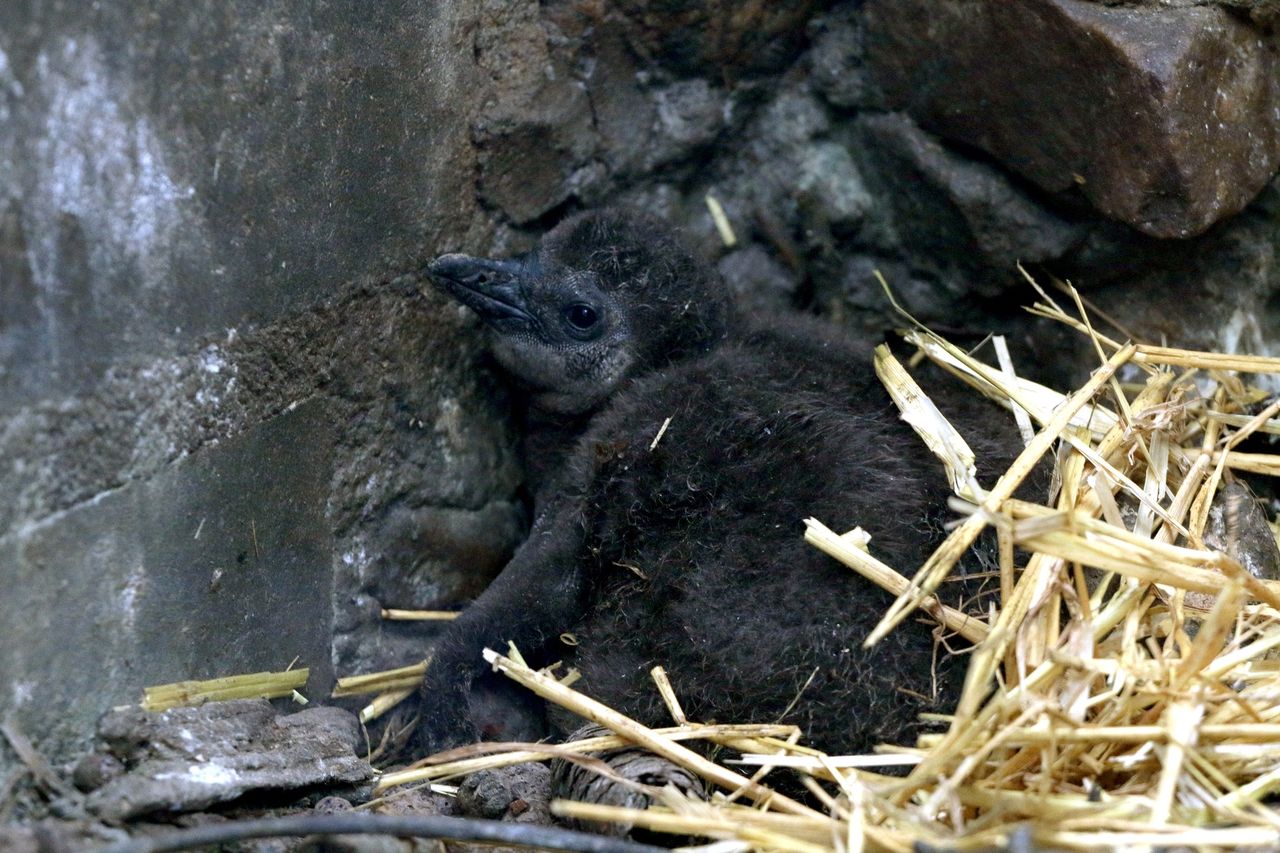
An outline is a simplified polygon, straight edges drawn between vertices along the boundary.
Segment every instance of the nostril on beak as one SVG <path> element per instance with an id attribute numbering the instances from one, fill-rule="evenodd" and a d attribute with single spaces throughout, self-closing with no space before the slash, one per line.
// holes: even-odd
<path id="1" fill-rule="evenodd" d="M 472 259 L 464 255 L 456 254 L 446 254 L 436 258 L 428 264 L 426 270 L 431 276 L 450 278 L 457 278 L 464 270 Z"/>
<path id="2" fill-rule="evenodd" d="M 507 276 L 503 271 L 494 267 L 500 267 L 502 263 L 460 254 L 446 254 L 435 259 L 426 268 L 427 273 L 434 278 L 466 287 L 487 289 L 504 281 Z"/>

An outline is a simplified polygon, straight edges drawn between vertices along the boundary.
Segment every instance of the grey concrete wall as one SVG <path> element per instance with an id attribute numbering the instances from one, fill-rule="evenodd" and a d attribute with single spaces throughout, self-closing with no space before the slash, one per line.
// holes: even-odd
<path id="1" fill-rule="evenodd" d="M 419 291 L 411 272 L 430 252 L 489 241 L 494 226 L 476 201 L 471 124 L 489 87 L 475 67 L 471 38 L 478 11 L 472 3 L 64 3 L 6 2 L 0 13 L 0 716 L 11 714 L 52 755 L 66 754 L 106 707 L 136 700 L 143 685 L 299 664 L 313 667 L 312 692 L 323 696 L 335 671 L 424 653 L 430 631 L 378 627 L 378 606 L 450 606 L 474 594 L 502 564 L 521 527 L 514 470 L 501 395 L 475 368 L 476 336 L 459 313 Z M 370 571 L 395 558 L 394 582 Z"/>
<path id="2" fill-rule="evenodd" d="M 351 279 L 399 268 L 425 246 L 474 239 L 484 225 L 473 201 L 469 131 L 478 83 L 465 34 L 467 3 L 107 3 L 7 2 L 0 46 L 0 161 L 5 177 L 3 315 L 6 399 L 15 401 L 86 390 L 117 360 L 172 353 L 196 337 L 251 323 L 268 322 L 307 302 L 336 292 Z"/>

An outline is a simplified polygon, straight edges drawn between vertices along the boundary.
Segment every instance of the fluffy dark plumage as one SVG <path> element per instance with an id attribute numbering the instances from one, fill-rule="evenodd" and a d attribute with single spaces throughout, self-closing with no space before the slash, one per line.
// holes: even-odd
<path id="1" fill-rule="evenodd" d="M 913 737 L 919 711 L 937 709 L 957 689 L 964 662 L 936 648 L 932 623 L 909 621 L 870 651 L 860 645 L 892 598 L 802 541 L 802 519 L 812 514 L 838 530 L 861 525 L 872 535 L 872 553 L 911 573 L 941 540 L 949 490 L 940 464 L 901 420 L 871 369 L 871 349 L 812 319 L 774 316 L 764 325 L 734 320 L 723 285 L 657 224 L 635 215 L 606 211 L 574 217 L 550 232 L 531 256 L 503 263 L 446 255 L 431 267 L 436 281 L 483 316 L 493 329 L 495 356 L 524 390 L 531 422 L 528 449 L 535 485 L 535 520 L 529 537 L 494 584 L 450 628 L 436 649 L 425 687 L 424 733 L 430 747 L 444 747 L 476 739 L 465 701 L 485 646 L 502 649 L 508 640 L 546 661 L 569 656 L 584 675 L 582 690 L 651 725 L 670 722 L 647 673 L 662 663 L 692 720 L 798 723 L 822 749 L 844 752 Z M 944 409 L 986 463 L 1004 465 L 1017 448 L 1008 435 L 989 437 L 993 410 L 966 394 L 938 391 Z M 493 307 L 474 294 L 496 284 L 510 305 Z M 573 323 L 598 314 L 588 341 Z M 569 650 L 557 638 L 573 631 L 581 645 Z M 655 448 L 650 447 L 668 417 L 671 422 Z"/>

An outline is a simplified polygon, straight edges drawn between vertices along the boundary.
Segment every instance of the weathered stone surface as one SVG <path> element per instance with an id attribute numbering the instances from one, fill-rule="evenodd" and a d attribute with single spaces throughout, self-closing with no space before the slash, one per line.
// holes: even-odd
<path id="1" fill-rule="evenodd" d="M 645 164 L 651 168 L 687 155 L 712 142 L 725 124 L 726 100 L 724 92 L 701 79 L 680 81 L 657 89 L 652 93 L 656 108 L 653 150 Z"/>
<path id="2" fill-rule="evenodd" d="M 444 623 L 432 622 L 382 621 L 380 611 L 387 607 L 407 609 L 459 609 L 483 590 L 504 566 L 525 530 L 522 510 L 515 501 L 497 500 L 475 509 L 434 506 L 414 507 L 398 502 L 367 524 L 356 551 L 344 551 L 354 559 L 350 569 L 341 573 L 344 581 L 352 581 L 352 597 L 345 607 L 341 598 L 335 607 L 338 620 L 335 653 L 344 673 L 419 660 Z"/>
<path id="3" fill-rule="evenodd" d="M 594 42 L 595 59 L 585 77 L 591 99 L 596 129 L 600 136 L 600 157 L 612 174 L 625 174 L 644 169 L 652 139 L 652 128 L 655 124 L 657 108 L 636 59 L 627 46 L 625 36 L 618 25 L 606 25 L 597 32 Z"/>
<path id="4" fill-rule="evenodd" d="M 1174 8 L 1111 6 L 1080 0 L 977 1 L 873 0 L 867 4 L 867 59 L 892 106 L 907 111 L 929 129 L 983 149 L 1051 193 L 1079 192 L 1103 213 L 1158 237 L 1187 237 L 1242 209 L 1271 177 L 1280 158 L 1280 81 L 1275 38 L 1219 7 Z"/>
<path id="5" fill-rule="evenodd" d="M 841 4 L 830 12 L 810 22 L 808 29 L 813 46 L 807 56 L 807 63 L 814 88 L 830 103 L 839 108 L 857 108 L 871 105 L 873 87 L 869 84 L 864 54 L 862 18 L 859 7 L 852 4 Z"/>
<path id="6" fill-rule="evenodd" d="M 833 227 L 847 232 L 858 225 L 871 203 L 858 170 L 849 154 L 827 136 L 832 122 L 824 106 L 804 88 L 790 87 L 780 91 L 760 109 L 746 130 L 747 142 L 725 191 L 716 194 L 728 210 L 737 212 L 737 221 L 749 220 L 750 210 L 781 218 L 792 225 L 828 234 Z"/>
<path id="7" fill-rule="evenodd" d="M 592 126 L 591 107 L 584 82 L 576 78 L 559 52 L 552 49 L 536 0 L 486 0 L 479 6 L 488 23 L 475 37 L 476 65 L 493 81 L 493 94 L 471 131 L 479 149 L 480 195 L 486 202 L 498 208 L 517 223 L 525 223 L 539 217 L 600 177 L 589 161 L 597 142 Z M 535 150 L 540 156 L 527 156 Z"/>
<path id="8" fill-rule="evenodd" d="M 474 5 L 390 2 L 371 9 L 326 1 L 307 11 L 250 2 L 200 3 L 167 10 L 116 0 L 92 8 L 71 3 L 18 0 L 6 3 L 0 37 L 0 292 L 0 305 L 16 301 L 25 307 L 0 319 L 0 412 L 21 402 L 90 389 L 115 362 L 184 352 L 193 338 L 275 319 L 362 276 L 378 276 L 442 242 L 482 239 L 488 227 L 472 193 L 474 161 L 467 130 L 485 92 L 466 33 L 476 22 Z"/>
<path id="9" fill-rule="evenodd" d="M 477 49 L 496 27 L 475 1 L 430 8 L 395 1 L 372 10 L 325 1 L 305 7 L 230 2 L 165 9 L 146 3 L 109 2 L 95 6 L 21 0 L 6 4 L 0 33 L 0 460 L 0 634 L 0 716 L 13 714 L 55 761 L 81 745 L 103 708 L 135 699 L 144 683 L 282 667 L 297 653 L 322 684 L 336 665 L 363 669 L 397 663 L 412 637 L 381 642 L 379 599 L 368 569 L 389 549 L 407 555 L 415 535 L 442 552 L 419 560 L 409 591 L 453 605 L 496 569 L 518 536 L 517 476 L 501 396 L 475 367 L 475 330 L 442 304 L 416 295 L 412 269 L 445 246 L 479 247 L 495 230 L 475 191 L 478 158 L 471 131 L 498 85 L 477 62 Z M 387 520 L 393 514 L 427 526 L 414 532 Z"/>
<path id="10" fill-rule="evenodd" d="M 1254 577 L 1269 581 L 1280 580 L 1280 547 L 1270 525 L 1270 517 L 1252 491 L 1242 482 L 1223 483 L 1211 504 L 1203 535 L 1204 544 L 1209 548 L 1222 552 L 1237 562 Z M 1208 612 L 1217 600 L 1216 594 L 1190 590 L 1186 595 L 1186 605 Z"/>
<path id="11" fill-rule="evenodd" d="M 0 848 L 8 853 L 47 853 L 51 851 L 70 851 L 89 850 L 125 841 L 129 838 L 123 830 L 111 828 L 96 822 L 86 821 L 69 822 L 52 819 L 48 819 L 28 824 L 0 826 Z"/>
<path id="12" fill-rule="evenodd" d="M 731 252 L 720 259 L 717 268 L 726 286 L 732 290 L 739 304 L 757 312 L 764 314 L 792 307 L 798 282 L 795 275 L 776 260 L 761 246 L 754 244 Z"/>
<path id="13" fill-rule="evenodd" d="M 514 822 L 547 825 L 551 823 L 549 808 L 551 797 L 551 771 L 545 763 L 526 763 L 508 767 L 472 773 L 463 780 L 458 790 L 458 802 L 464 814 L 496 820 L 504 819 Z"/>
<path id="14" fill-rule="evenodd" d="M 1180 8 L 1214 5 L 1232 8 L 1248 14 L 1252 19 L 1265 23 L 1271 23 L 1280 13 L 1280 3 L 1275 0 L 1103 0 L 1109 5 L 1138 5 Z"/>
<path id="15" fill-rule="evenodd" d="M 824 4 L 823 0 L 801 0 L 791 3 L 775 3 L 768 0 L 698 0 L 623 0 L 612 7 L 625 20 L 637 51 L 681 73 L 706 73 L 711 70 L 713 76 L 734 77 L 778 69 L 794 57 L 803 43 L 805 20 Z"/>
<path id="16" fill-rule="evenodd" d="M 1134 240 L 1133 235 L 1098 234 L 1060 271 L 1084 291 L 1097 307 L 1124 324 L 1124 336 L 1150 342 L 1233 353 L 1280 356 L 1280 181 L 1273 181 L 1254 204 L 1222 227 L 1189 241 Z M 1280 393 L 1279 376 L 1259 374 L 1249 380 L 1270 393 Z M 1081 366 L 1096 367 L 1096 359 L 1082 353 Z"/>
<path id="17" fill-rule="evenodd" d="M 296 654 L 320 676 L 338 665 L 345 672 L 400 664 L 422 656 L 431 635 L 399 624 L 383 632 L 378 613 L 383 606 L 455 606 L 500 567 L 519 535 L 521 511 L 512 501 L 517 478 L 500 396 L 475 365 L 477 351 L 457 313 L 419 295 L 411 280 L 353 292 L 276 324 L 211 340 L 190 355 L 117 370 L 92 394 L 26 407 L 0 419 L 0 484 L 8 498 L 0 504 L 0 549 L 11 569 L 0 577 L 0 618 L 7 640 L 0 652 L 0 671 L 11 688 L 0 694 L 0 714 L 17 709 L 26 727 L 54 757 L 77 747 L 102 709 L 135 699 L 143 684 L 285 666 Z M 142 608 L 128 619 L 121 602 L 130 589 Z M 47 706 L 64 709 L 56 716 L 39 714 Z M 279 648 L 279 637 L 288 636 L 292 652 Z M 256 533 L 259 552 L 245 551 Z"/>
<path id="18" fill-rule="evenodd" d="M 17 717 L 51 755 L 63 755 L 80 745 L 99 715 L 112 706 L 138 701 L 144 685 L 287 667 L 296 656 L 314 669 L 310 687 L 322 696 L 333 679 L 329 659 L 333 534 L 326 515 L 332 461 L 331 410 L 314 401 L 256 427 L 149 480 L 110 492 L 0 540 L 0 619 L 6 638 L 0 649 L 0 707 Z"/>
<path id="19" fill-rule="evenodd" d="M 864 116 L 857 121 L 863 143 L 859 148 L 875 181 L 879 183 L 877 196 L 887 202 L 876 211 L 881 214 L 869 239 L 884 251 L 907 245 L 916 257 L 942 271 L 954 266 L 971 270 L 956 283 L 989 296 L 1001 292 L 1016 278 L 1016 263 L 1037 263 L 1061 257 L 1084 235 L 1082 228 L 1050 212 L 995 168 L 949 150 L 900 113 Z M 1004 271 L 993 275 L 974 274 L 981 270 Z"/>
<path id="20" fill-rule="evenodd" d="M 107 820 L 124 820 L 151 813 L 196 811 L 260 790 L 293 790 L 321 784 L 362 782 L 372 777 L 372 767 L 355 753 L 361 737 L 356 717 L 338 708 L 315 707 L 282 717 L 264 700 L 210 703 L 198 708 L 179 708 L 153 714 L 135 708 L 109 713 L 101 721 L 97 730 L 101 748 L 128 764 L 129 771 L 88 795 L 87 807 Z"/>
<path id="21" fill-rule="evenodd" d="M 799 174 L 796 188 L 803 198 L 809 199 L 823 211 L 825 220 L 834 228 L 854 226 L 862 222 L 874 202 L 866 189 L 853 159 L 845 147 L 836 142 L 822 142 L 808 148 L 799 164 Z"/>
<path id="22" fill-rule="evenodd" d="M 956 332 L 992 328 L 992 299 L 1000 298 L 1013 309 L 1007 298 L 1023 283 L 1015 265 L 1056 261 L 1069 254 L 1088 232 L 1084 227 L 1049 210 L 1001 170 L 950 149 L 903 114 L 862 114 L 850 123 L 846 149 L 856 153 L 858 168 L 872 202 L 857 234 L 834 251 L 813 284 L 817 301 L 845 323 L 877 337 L 899 322 L 875 274 L 879 272 L 891 286 L 896 299 L 922 321 Z"/>

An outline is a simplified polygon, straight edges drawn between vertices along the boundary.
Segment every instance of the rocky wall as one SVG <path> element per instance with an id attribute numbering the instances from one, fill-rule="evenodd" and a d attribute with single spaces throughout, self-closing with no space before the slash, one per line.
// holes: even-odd
<path id="1" fill-rule="evenodd" d="M 0 13 L 0 705 L 52 756 L 70 755 L 105 708 L 134 700 L 144 684 L 301 664 L 313 667 L 312 695 L 322 696 L 335 673 L 408 663 L 425 653 L 433 629 L 380 621 L 380 607 L 458 607 L 503 565 L 525 522 L 505 393 L 485 367 L 475 323 L 428 291 L 417 269 L 439 251 L 516 252 L 567 211 L 605 203 L 633 204 L 666 217 L 714 261 L 749 311 L 812 310 L 877 338 L 897 323 L 873 275 L 878 269 L 919 318 L 976 343 L 990 330 L 1009 334 L 1020 371 L 1062 382 L 1089 368 L 1093 356 L 1069 335 L 1030 321 L 1019 307 L 1030 295 L 1016 266 L 1070 278 L 1132 334 L 1154 341 L 1280 353 L 1275 40 L 1266 4 L 1027 2 L 1015 16 L 993 1 L 967 16 L 947 0 L 832 3 L 474 0 L 439 3 L 60 2 L 13 0 Z M 737 239 L 727 246 L 706 211 L 708 194 L 724 205 Z M 1017 48 L 1039 59 L 1010 66 L 989 61 Z"/>
<path id="2" fill-rule="evenodd" d="M 312 666 L 312 696 L 324 696 L 335 671 L 423 654 L 429 631 L 380 627 L 379 606 L 458 606 L 502 566 L 523 524 L 502 393 L 475 366 L 476 336 L 460 313 L 420 291 L 412 270 L 437 247 L 483 244 L 494 229 L 474 194 L 475 153 L 469 136 L 485 82 L 472 60 L 473 6 L 444 4 L 157 4 L 6 3 L 0 22 L 0 652 L 0 716 L 11 714 L 50 754 L 63 755 L 87 736 L 102 710 L 135 699 L 146 684 L 298 665 Z"/>

